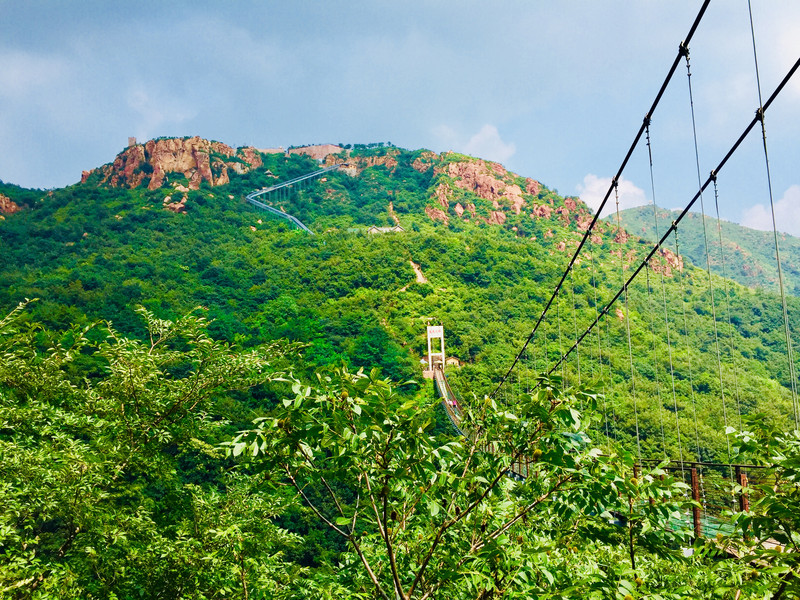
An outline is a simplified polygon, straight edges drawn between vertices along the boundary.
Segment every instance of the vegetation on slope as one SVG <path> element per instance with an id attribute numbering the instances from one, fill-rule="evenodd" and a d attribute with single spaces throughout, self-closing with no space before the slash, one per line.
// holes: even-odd
<path id="1" fill-rule="evenodd" d="M 735 281 L 747 287 L 764 289 L 773 292 L 779 292 L 777 264 L 775 257 L 774 233 L 750 229 L 728 221 L 705 216 L 705 236 L 703 231 L 703 215 L 690 211 L 682 221 L 679 230 L 680 252 L 699 268 L 707 268 L 705 237 L 709 245 L 709 256 L 712 272 Z M 800 239 L 784 233 L 778 233 L 783 278 L 786 292 L 796 296 L 800 295 Z M 655 226 L 652 206 L 644 206 L 620 211 L 621 224 L 629 231 L 649 241 L 655 241 Z M 681 212 L 657 208 L 658 231 L 662 235 Z M 722 251 L 720 251 L 720 227 L 722 238 Z M 616 216 L 607 220 L 615 222 Z"/>
<path id="2" fill-rule="evenodd" d="M 5 451 L 13 468 L 3 475 L 11 508 L 39 496 L 34 481 L 50 481 L 60 499 L 79 493 L 69 515 L 55 496 L 41 496 L 38 512 L 7 513 L 9 565 L 21 565 L 3 584 L 27 597 L 49 581 L 76 591 L 98 576 L 97 595 L 130 595 L 129 580 L 147 595 L 146 572 L 195 590 L 244 590 L 246 581 L 274 594 L 372 593 L 373 589 L 411 588 L 383 569 L 375 586 L 352 544 L 311 513 L 250 476 L 261 467 L 257 461 L 235 476 L 213 447 L 261 415 L 264 438 L 276 442 L 310 424 L 278 400 L 300 398 L 269 378 L 292 373 L 308 391 L 305 401 L 360 396 L 371 406 L 383 402 L 415 424 L 430 417 L 430 389 L 419 382 L 426 323 L 444 324 L 448 354 L 463 361 L 448 377 L 476 412 L 526 338 L 582 234 L 589 212 L 576 201 L 489 163 L 464 156 L 387 148 L 362 148 L 348 156 L 349 170 L 333 172 L 280 199 L 281 205 L 319 233 L 309 237 L 243 202 L 247 192 L 318 169 L 318 162 L 302 155 L 262 155 L 263 168 L 231 175 L 229 184 L 179 192 L 186 181 L 172 174 L 158 190 L 109 187 L 92 182 L 46 193 L 2 184 L 0 191 L 25 208 L 0 222 L 0 238 L 6 259 L 0 270 L 0 304 L 10 309 L 24 298 L 39 298 L 12 328 L 24 330 L 26 320 L 44 329 L 21 337 L 9 330 L 6 355 L 16 357 L 2 389 Z M 663 254 L 631 288 L 627 307 L 620 301 L 582 348 L 559 369 L 566 389 L 581 382 L 603 392 L 584 452 L 598 445 L 612 456 L 641 447 L 643 456 L 730 461 L 736 440 L 726 429 L 756 415 L 784 431 L 791 421 L 792 403 L 779 300 L 772 294 L 713 279 L 719 309 L 715 328 L 706 273 Z M 531 594 L 548 584 L 567 591 L 602 583 L 605 595 L 638 593 L 612 532 L 596 520 L 564 522 L 602 532 L 570 552 L 567 534 L 555 522 L 568 509 L 548 504 L 542 518 L 551 534 L 518 533 L 527 541 L 496 548 L 495 558 L 470 555 L 470 595 L 489 593 L 495 575 L 512 594 L 527 576 Z M 590 322 L 649 248 L 638 240 L 603 224 L 518 369 L 495 402 L 511 414 L 540 395 L 527 393 Z M 164 402 L 197 379 L 205 351 L 220 365 L 259 353 L 264 344 L 296 342 L 300 348 L 278 352 L 270 367 L 222 382 L 189 412 L 176 409 L 176 429 L 157 430 L 149 425 L 171 411 L 163 406 L 146 408 L 135 423 L 112 407 L 134 406 L 145 389 Z M 667 539 L 658 539 L 646 567 L 662 588 L 686 579 L 685 563 L 660 563 Z M 494 485 L 488 510 L 496 519 L 514 518 L 519 489 Z M 148 355 L 152 335 L 140 328 L 143 313 L 151 329 L 177 332 L 163 357 Z M 364 534 L 373 564 L 386 565 L 379 524 L 368 520 Z M 94 522 L 131 524 L 87 535 L 73 552 L 71 536 Z M 406 232 L 366 236 L 364 226 L 393 224 L 397 218 Z M 364 367 L 396 381 L 389 396 L 378 376 L 341 378 Z M 98 468 L 90 490 L 70 474 L 85 464 Z M 142 361 L 126 388 L 120 356 L 130 363 L 123 350 Z M 143 557 L 156 548 L 176 557 L 156 569 Z M 699 569 L 694 584 L 713 591 L 717 571 Z M 597 463 L 598 493 L 620 473 Z M 550 389 L 580 413 L 581 393 Z M 447 466 L 429 463 L 437 477 L 451 477 L 461 457 Z M 425 444 L 465 449 L 461 441 L 440 441 L 441 427 Z M 200 304 L 209 320 L 201 326 L 184 315 Z M 121 554 L 91 562 L 101 542 Z M 164 210 L 176 194 L 185 196 L 184 211 Z M 344 484 L 334 490 L 352 508 L 353 489 Z M 193 580 L 199 564 L 209 565 L 208 581 Z M 797 331 L 798 300 L 790 299 L 792 330 Z M 751 582 L 754 590 L 776 583 L 775 577 Z M 259 534 L 275 545 L 244 543 Z M 24 389 L 28 372 L 42 385 Z M 122 431 L 134 440 L 114 449 Z M 270 481 L 286 482 L 269 464 Z M 439 578 L 459 583 L 454 569 Z M 409 556 L 424 554 L 425 537 Z M 510 571 L 526 559 L 524 576 Z M 319 414 L 320 421 L 334 423 L 337 415 Z M 251 529 L 266 519 L 276 528 Z M 123 566 L 131 579 L 113 579 Z M 412 261 L 428 281 L 419 284 Z M 628 355 L 627 324 L 635 354 Z M 227 530 L 212 524 L 230 517 Z M 319 480 L 308 489 L 322 495 Z M 342 450 L 331 441 L 325 452 Z"/>

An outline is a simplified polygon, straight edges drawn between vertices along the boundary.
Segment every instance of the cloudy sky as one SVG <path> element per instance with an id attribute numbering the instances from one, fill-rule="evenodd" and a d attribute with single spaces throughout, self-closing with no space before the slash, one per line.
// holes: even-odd
<path id="1" fill-rule="evenodd" d="M 596 206 L 629 146 L 701 4 L 700 0 L 627 1 L 433 0 L 325 2 L 321 0 L 206 2 L 0 1 L 0 180 L 30 187 L 59 187 L 77 182 L 82 171 L 111 161 L 133 135 L 142 141 L 159 136 L 199 135 L 237 146 L 273 147 L 317 143 L 362 143 L 382 141 L 413 149 L 454 150 L 501 162 L 516 173 L 534 178 L 566 195 L 578 195 Z M 714 0 L 691 44 L 691 65 L 701 173 L 704 180 L 750 120 L 758 103 L 747 0 Z M 654 186 L 650 180 L 646 147 L 634 155 L 620 187 L 623 207 L 655 201 L 668 208 L 682 207 L 698 188 L 686 72 L 683 64 L 653 119 Z M 800 236 L 800 78 L 799 74 L 767 114 L 767 137 L 778 221 L 781 229 Z M 800 55 L 800 4 L 794 0 L 752 0 L 763 94 L 765 99 Z M 719 176 L 720 210 L 724 218 L 763 228 L 771 226 L 761 137 L 754 134 Z M 704 196 L 707 212 L 713 212 L 713 196 Z"/>

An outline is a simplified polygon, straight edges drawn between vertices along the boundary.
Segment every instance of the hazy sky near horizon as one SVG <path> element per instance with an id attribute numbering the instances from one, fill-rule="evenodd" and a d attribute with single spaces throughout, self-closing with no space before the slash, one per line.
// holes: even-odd
<path id="1" fill-rule="evenodd" d="M 0 0 L 0 180 L 29 187 L 58 187 L 78 182 L 81 172 L 111 161 L 133 135 L 141 141 L 160 136 L 198 135 L 238 146 L 272 147 L 318 143 L 392 142 L 400 147 L 458 151 L 503 163 L 510 170 L 536 179 L 566 195 L 579 195 L 594 207 L 604 195 L 696 15 L 701 1 L 500 1 L 323 2 L 319 1 L 152 2 L 118 3 L 94 0 L 77 2 Z M 758 103 L 747 0 L 714 0 L 691 43 L 691 67 L 701 176 L 704 180 L 752 118 Z M 655 202 L 667 208 L 683 207 L 698 188 L 686 70 L 682 63 L 652 120 L 653 186 L 644 144 L 632 157 L 620 187 L 622 207 Z M 800 235 L 800 77 L 798 73 L 767 114 L 766 123 L 774 197 L 780 230 Z M 753 133 L 719 176 L 719 206 L 723 218 L 762 228 L 772 227 L 760 131 Z M 789 0 L 752 0 L 762 91 L 765 100 L 800 55 L 800 3 Z M 704 194 L 705 211 L 713 214 L 714 194 Z"/>

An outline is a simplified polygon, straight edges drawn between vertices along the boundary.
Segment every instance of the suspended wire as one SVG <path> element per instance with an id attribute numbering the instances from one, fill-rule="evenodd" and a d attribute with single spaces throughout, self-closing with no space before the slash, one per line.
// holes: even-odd
<path id="1" fill-rule="evenodd" d="M 702 188 L 700 194 L 701 218 L 705 248 L 707 270 L 711 304 L 714 339 L 714 346 L 716 355 L 719 379 L 725 431 L 728 463 L 731 463 L 731 453 L 730 434 L 728 430 L 728 419 L 719 343 L 713 281 L 711 270 L 709 246 L 705 221 L 705 213 Z M 694 109 L 689 52 L 688 46 L 684 46 L 691 116 L 698 183 L 702 187 L 702 181 L 700 173 L 700 167 L 695 114 Z M 713 172 L 711 177 L 716 178 Z"/>
<path id="2" fill-rule="evenodd" d="M 575 339 L 577 340 L 578 336 L 578 331 L 577 310 L 575 296 L 574 269 L 570 271 L 571 285 L 572 307 Z M 581 373 L 580 352 L 579 347 L 576 351 L 577 373 L 578 383 L 579 387 L 581 384 Z"/>
<path id="3" fill-rule="evenodd" d="M 522 348 L 516 355 L 510 367 L 490 396 L 494 396 L 503 385 L 515 367 L 524 349 L 528 345 L 562 286 L 568 274 L 592 232 L 612 192 L 616 187 L 616 183 L 621 177 L 635 149 L 638 145 L 644 132 L 646 122 L 652 117 L 680 63 L 683 51 L 679 50 L 659 90 L 614 178 L 597 210 L 595 215 L 580 242 L 554 290 Z M 692 38 L 702 19 L 711 0 L 704 0 L 688 33 L 682 44 L 688 44 Z"/>
<path id="4" fill-rule="evenodd" d="M 716 218 L 720 251 L 720 257 L 725 296 L 727 319 L 729 334 L 729 349 L 730 357 L 734 372 L 734 391 L 736 402 L 739 429 L 742 430 L 742 418 L 740 394 L 738 379 L 738 369 L 735 358 L 733 327 L 732 322 L 730 304 L 729 282 L 727 278 L 724 247 L 723 244 L 721 220 L 719 210 L 717 177 L 715 175 L 713 179 Z"/>
<path id="5" fill-rule="evenodd" d="M 750 0 L 748 0 L 748 6 L 757 86 L 759 103 L 759 109 L 757 113 L 757 117 L 761 125 L 767 179 L 773 228 L 773 231 L 782 308 L 791 386 L 792 398 L 792 405 L 796 429 L 800 429 L 800 406 L 798 400 L 797 382 L 793 354 L 786 298 L 784 287 L 778 239 L 773 199 L 773 195 L 765 129 L 765 107 L 762 103 L 762 98 L 752 11 Z"/>
<path id="6" fill-rule="evenodd" d="M 610 438 L 609 434 L 608 413 L 606 391 L 606 383 L 603 371 L 602 342 L 601 339 L 601 327 L 597 327 L 598 355 L 598 362 L 599 376 L 602 387 L 603 410 L 606 439 Z M 589 255 L 591 264 L 591 279 L 594 297 L 594 302 L 595 318 L 598 318 L 598 303 L 594 259 L 594 254 L 592 251 Z"/>
<path id="7" fill-rule="evenodd" d="M 700 449 L 700 443 L 698 421 L 696 400 L 695 396 L 693 376 L 693 366 L 689 336 L 688 320 L 686 311 L 685 292 L 684 276 L 682 267 L 679 262 L 679 274 L 680 292 L 682 312 L 684 328 L 684 337 L 686 344 L 688 371 L 693 412 L 696 447 L 696 457 L 698 461 L 702 461 Z M 678 262 L 680 259 L 680 254 L 678 236 L 678 229 L 674 228 L 675 240 L 675 251 Z"/>
<path id="8" fill-rule="evenodd" d="M 658 356 L 656 338 L 654 310 L 652 304 L 652 298 L 649 273 L 650 271 L 649 265 L 645 265 L 646 282 L 648 299 L 648 310 L 650 318 L 650 329 L 652 340 L 653 364 L 656 389 L 656 396 L 658 408 L 659 420 L 663 453 L 666 459 L 668 458 L 663 414 L 663 401 L 661 397 L 660 384 L 658 373 Z"/>
<path id="9" fill-rule="evenodd" d="M 635 428 L 637 447 L 637 456 L 640 463 L 641 461 L 641 446 L 636 392 L 635 379 L 631 338 L 630 321 L 631 315 L 629 308 L 628 286 L 624 278 L 624 253 L 622 248 L 623 240 L 627 240 L 627 235 L 623 233 L 620 223 L 618 187 L 615 180 L 614 188 L 616 203 L 617 237 L 620 244 L 620 272 L 623 283 L 624 293 L 625 313 L 624 318 L 626 326 L 626 331 L 630 368 L 631 390 L 633 402 L 635 422 Z"/>
<path id="10" fill-rule="evenodd" d="M 559 355 L 563 357 L 562 333 L 561 328 L 560 310 L 560 306 L 561 302 L 559 297 L 556 304 L 557 314 L 558 341 Z M 566 385 L 566 362 L 562 362 L 562 392 Z"/>
<path id="11" fill-rule="evenodd" d="M 680 223 L 712 181 L 713 177 L 709 176 L 671 225 L 633 272 L 625 283 L 616 293 L 600 312 L 597 320 L 590 324 L 579 338 L 576 345 L 581 343 L 603 317 L 607 315 L 611 307 L 623 294 L 627 288 L 639 274 L 646 264 L 663 246 L 668 237 L 675 231 Z M 711 174 L 718 174 L 728 162 L 759 121 L 758 115 L 749 123 L 721 160 Z M 800 67 L 800 59 L 798 59 L 783 78 L 763 107 L 763 112 L 766 112 L 773 102 L 777 98 Z M 547 374 L 552 374 L 570 354 L 574 349 L 574 345 L 565 355 L 550 368 Z"/>
<path id="12" fill-rule="evenodd" d="M 674 367 L 671 343 L 671 337 L 668 314 L 667 297 L 664 276 L 664 268 L 662 264 L 662 268 L 659 272 L 663 305 L 665 330 L 667 343 L 668 357 L 673 405 L 675 415 L 680 464 L 682 473 L 684 473 L 684 465 L 681 433 L 675 381 Z M 649 123 L 648 122 L 646 133 L 652 200 L 655 235 L 657 240 L 659 237 L 659 232 L 654 179 L 654 172 L 652 146 L 650 134 Z"/>
<path id="13" fill-rule="evenodd" d="M 606 319 L 606 339 L 608 340 L 609 354 L 609 385 L 611 382 L 611 373 L 612 369 L 611 362 L 612 338 L 611 327 L 611 319 Z M 613 402 L 611 406 L 612 416 L 612 433 L 615 440 L 618 439 L 616 407 Z M 596 318 L 599 319 L 603 316 L 601 312 Z M 598 331 L 601 329 L 599 326 Z"/>

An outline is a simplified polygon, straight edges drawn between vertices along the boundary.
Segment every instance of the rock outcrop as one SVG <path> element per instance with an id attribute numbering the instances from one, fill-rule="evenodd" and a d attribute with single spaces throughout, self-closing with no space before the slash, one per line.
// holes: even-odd
<path id="1" fill-rule="evenodd" d="M 16 203 L 6 196 L 0 193 L 0 214 L 12 214 L 17 212 L 22 209 Z"/>
<path id="2" fill-rule="evenodd" d="M 84 170 L 81 181 L 86 182 L 93 174 L 100 172 L 100 182 L 116 187 L 134 188 L 146 185 L 148 189 L 157 189 L 163 186 L 171 174 L 180 174 L 188 180 L 188 189 L 198 189 L 203 181 L 213 186 L 229 183 L 229 170 L 243 174 L 263 165 L 260 151 L 249 147 L 235 149 L 223 143 L 210 141 L 196 136 L 189 138 L 163 138 L 128 147 L 115 158 L 114 162 L 89 172 Z"/>

